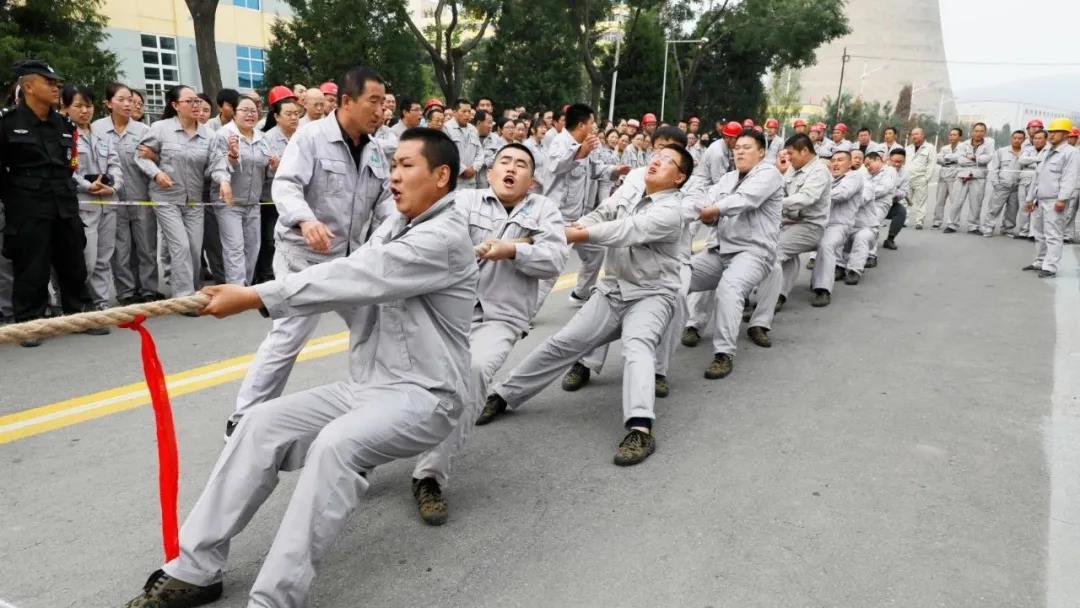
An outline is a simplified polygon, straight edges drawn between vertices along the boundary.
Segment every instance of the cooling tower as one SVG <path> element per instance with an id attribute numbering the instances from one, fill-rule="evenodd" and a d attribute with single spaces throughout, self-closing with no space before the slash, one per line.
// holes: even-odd
<path id="1" fill-rule="evenodd" d="M 852 33 L 820 48 L 816 53 L 817 63 L 801 73 L 802 101 L 808 105 L 820 105 L 825 97 L 837 97 L 844 46 L 850 56 L 844 73 L 843 92 L 865 100 L 896 103 L 900 89 L 907 83 L 913 84 L 912 111 L 937 117 L 940 103 L 943 120 L 953 120 L 956 114 L 945 56 L 938 0 L 848 0 L 846 12 Z"/>

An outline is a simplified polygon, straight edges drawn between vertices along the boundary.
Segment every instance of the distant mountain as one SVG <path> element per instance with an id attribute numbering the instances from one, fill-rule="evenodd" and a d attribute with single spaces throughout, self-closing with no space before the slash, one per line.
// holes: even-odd
<path id="1" fill-rule="evenodd" d="M 1076 111 L 1080 110 L 1080 74 L 1062 74 L 1057 77 L 1043 77 L 1019 80 L 990 86 L 973 88 L 955 91 L 955 97 L 958 102 L 981 101 L 1015 101 L 1044 106 L 1051 108 Z"/>

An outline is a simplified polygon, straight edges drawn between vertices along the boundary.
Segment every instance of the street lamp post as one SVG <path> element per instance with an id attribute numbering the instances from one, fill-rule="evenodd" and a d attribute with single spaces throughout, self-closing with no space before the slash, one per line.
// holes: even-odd
<path id="1" fill-rule="evenodd" d="M 659 121 L 663 123 L 666 104 L 666 87 L 669 49 L 669 45 L 673 44 L 684 43 L 696 44 L 697 43 L 704 44 L 708 42 L 708 38 L 703 37 L 699 39 L 675 40 L 665 40 L 665 52 L 662 85 L 662 95 Z"/>

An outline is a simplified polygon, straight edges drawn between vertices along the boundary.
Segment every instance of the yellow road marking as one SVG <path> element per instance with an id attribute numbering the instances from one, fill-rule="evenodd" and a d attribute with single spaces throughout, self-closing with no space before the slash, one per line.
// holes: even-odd
<path id="1" fill-rule="evenodd" d="M 0 445 L 149 404 L 150 396 L 143 381 L 17 412 L 0 417 Z M 169 393 L 173 398 L 218 386 L 243 378 L 255 354 L 248 354 L 194 368 L 165 376 Z M 348 332 L 340 332 L 310 340 L 300 354 L 299 361 L 316 359 L 343 352 L 348 348 Z M 566 290 L 576 283 L 578 273 L 570 273 L 559 277 L 552 291 Z"/>
<path id="2" fill-rule="evenodd" d="M 151 399 L 143 381 L 134 383 L 0 416 L 0 445 L 149 404 Z M 166 376 L 169 395 L 173 398 L 218 386 L 243 378 L 255 354 L 248 354 L 194 368 Z M 298 357 L 298 361 L 312 360 L 343 352 L 348 348 L 348 332 L 339 332 L 309 341 Z M 567 273 L 558 279 L 552 291 L 562 291 L 570 288 L 576 284 L 578 273 Z M 693 244 L 694 251 L 700 249 L 705 242 L 699 241 Z"/>

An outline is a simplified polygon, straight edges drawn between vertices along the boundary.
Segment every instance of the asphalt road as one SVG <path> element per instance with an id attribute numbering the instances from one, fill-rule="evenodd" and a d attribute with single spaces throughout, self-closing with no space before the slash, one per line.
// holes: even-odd
<path id="1" fill-rule="evenodd" d="M 1076 544 L 1070 538 L 1080 476 L 1060 450 L 1080 443 L 1067 380 L 1077 375 L 1076 321 L 1068 310 L 1080 291 L 1075 253 L 1069 248 L 1058 280 L 1044 281 L 1018 270 L 1031 259 L 1031 243 L 905 230 L 898 252 L 882 251 L 881 263 L 856 287 L 838 285 L 831 307 L 811 309 L 806 270 L 773 329 L 773 349 L 760 349 L 743 338 L 732 376 L 711 382 L 701 376 L 711 356 L 706 342 L 694 349 L 679 347 L 671 367 L 672 396 L 658 403 L 658 452 L 640 467 L 616 468 L 610 461 L 621 435 L 618 348 L 594 384 L 573 395 L 552 386 L 519 412 L 478 430 L 448 489 L 452 518 L 441 528 L 426 527 L 416 516 L 408 486 L 412 462 L 394 463 L 374 472 L 372 490 L 322 565 L 314 606 L 577 607 L 639 606 L 734 607 L 995 607 L 1076 606 Z M 117 606 L 134 595 L 161 559 L 152 412 L 141 406 L 0 443 L 0 599 L 20 608 Z M 136 335 L 118 330 L 108 337 L 75 336 L 49 341 L 39 349 L 0 348 L 0 433 L 18 412 L 141 381 Z M 221 447 L 221 432 L 239 384 L 228 380 L 173 397 L 181 455 L 181 519 L 195 501 Z M 268 326 L 265 320 L 252 313 L 232 320 L 171 318 L 150 321 L 165 368 L 174 373 L 253 352 Z M 296 479 L 286 473 L 274 494 L 233 547 L 222 607 L 242 607 Z M 555 293 L 503 372 L 573 314 L 564 291 Z M 341 353 L 297 364 L 288 390 L 294 391 L 343 377 L 347 366 Z M 341 332 L 341 321 L 326 317 L 319 334 Z"/>

